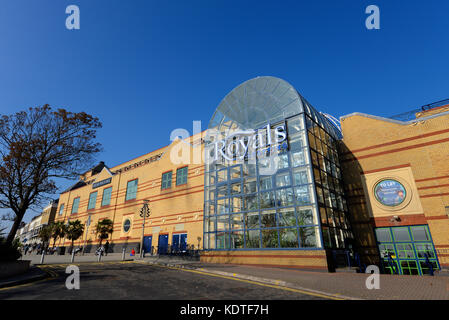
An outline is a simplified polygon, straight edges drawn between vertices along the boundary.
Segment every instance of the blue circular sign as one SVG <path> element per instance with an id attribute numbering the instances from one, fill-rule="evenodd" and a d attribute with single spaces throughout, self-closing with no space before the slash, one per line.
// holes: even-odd
<path id="1" fill-rule="evenodd" d="M 397 206 L 403 203 L 406 197 L 406 190 L 404 186 L 399 182 L 395 180 L 391 179 L 385 179 L 376 184 L 374 191 L 376 199 L 382 204 L 386 206 L 390 206 L 392 207 Z"/>
<path id="2" fill-rule="evenodd" d="M 126 219 L 124 223 L 123 228 L 124 232 L 128 232 L 130 228 L 131 224 L 131 221 L 128 219 Z"/>

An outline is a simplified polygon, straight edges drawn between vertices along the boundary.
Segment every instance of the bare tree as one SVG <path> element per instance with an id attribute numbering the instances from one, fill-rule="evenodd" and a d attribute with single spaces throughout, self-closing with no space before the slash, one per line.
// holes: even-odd
<path id="1" fill-rule="evenodd" d="M 93 165 L 94 157 L 100 150 L 100 144 L 96 142 L 96 130 L 102 127 L 99 119 L 83 112 L 74 113 L 61 109 L 53 111 L 47 104 L 8 116 L 4 115 L 0 117 L 0 208 L 9 208 L 15 213 L 14 221 L 6 242 L 11 244 L 26 211 L 40 206 L 58 191 L 55 183 L 54 178 L 65 178 L 72 179 Z"/>

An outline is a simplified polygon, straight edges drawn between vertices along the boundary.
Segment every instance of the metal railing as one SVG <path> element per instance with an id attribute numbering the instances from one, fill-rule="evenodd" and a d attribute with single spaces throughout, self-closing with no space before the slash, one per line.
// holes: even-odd
<path id="1" fill-rule="evenodd" d="M 416 118 L 416 114 L 432 110 L 433 109 L 444 107 L 449 107 L 449 99 L 444 99 L 446 100 L 443 100 L 424 105 L 419 108 L 396 115 L 391 116 L 386 118 L 395 120 L 404 121 L 408 121 L 415 120 Z"/>

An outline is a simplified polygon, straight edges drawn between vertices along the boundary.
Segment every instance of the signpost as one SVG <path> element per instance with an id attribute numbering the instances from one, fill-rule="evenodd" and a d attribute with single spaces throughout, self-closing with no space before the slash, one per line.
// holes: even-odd
<path id="1" fill-rule="evenodd" d="M 85 246 L 87 239 L 89 227 L 91 223 L 91 216 L 90 214 L 86 222 L 86 235 L 84 241 L 82 253 L 83 256 L 85 251 Z"/>
<path id="2" fill-rule="evenodd" d="M 144 218 L 143 219 L 142 230 L 142 235 L 140 247 L 140 256 L 142 259 L 144 252 L 143 248 L 144 234 L 145 222 L 146 218 L 149 218 L 151 211 L 148 205 L 149 201 L 150 200 L 144 200 L 144 204 L 140 211 L 140 217 Z"/>

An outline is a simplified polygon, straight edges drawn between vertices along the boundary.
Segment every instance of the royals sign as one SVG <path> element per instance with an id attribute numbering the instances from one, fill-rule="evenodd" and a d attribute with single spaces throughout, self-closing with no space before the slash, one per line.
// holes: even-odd
<path id="1" fill-rule="evenodd" d="M 278 150 L 283 149 L 287 149 L 287 142 L 283 143 L 287 137 L 287 133 L 285 129 L 285 125 L 279 125 L 272 129 L 268 123 L 264 129 L 254 130 L 236 131 L 230 134 L 224 139 L 216 141 L 213 145 L 214 151 L 214 156 L 213 160 L 216 161 L 223 159 L 230 161 L 237 160 L 243 160 L 246 156 L 250 157 L 255 154 L 259 157 L 263 154 L 265 155 L 270 154 L 271 156 L 272 147 L 278 144 Z"/>

